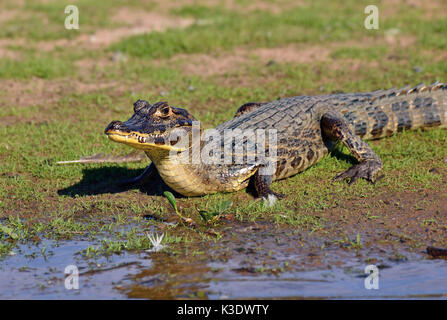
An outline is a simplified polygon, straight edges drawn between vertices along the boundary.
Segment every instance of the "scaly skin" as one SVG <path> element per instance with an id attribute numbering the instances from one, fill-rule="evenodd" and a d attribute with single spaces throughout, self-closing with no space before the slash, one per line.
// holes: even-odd
<path id="1" fill-rule="evenodd" d="M 282 99 L 266 103 L 247 103 L 239 108 L 234 118 L 216 127 L 217 132 L 224 137 L 221 147 L 232 138 L 224 135 L 225 129 L 255 130 L 277 129 L 277 157 L 275 162 L 265 157 L 257 156 L 252 164 L 219 163 L 215 164 L 197 163 L 175 163 L 171 151 L 193 150 L 193 155 L 207 148 L 209 142 L 190 143 L 185 146 L 180 147 L 181 138 L 170 142 L 168 136 L 176 129 L 183 128 L 190 139 L 193 135 L 193 117 L 186 110 L 169 106 L 166 102 L 160 102 L 152 106 L 147 101 L 139 100 L 134 104 L 134 115 L 126 122 L 114 121 L 106 128 L 105 132 L 111 140 L 129 145 L 135 148 L 144 150 L 153 163 L 143 174 L 129 182 L 136 183 L 147 181 L 155 169 L 170 188 L 186 196 L 196 196 L 218 192 L 229 192 L 239 190 L 247 186 L 252 177 L 258 195 L 269 201 L 282 196 L 269 188 L 272 181 L 289 177 L 302 171 L 321 160 L 328 152 L 333 142 L 341 141 L 353 154 L 359 162 L 348 170 L 336 176 L 334 180 L 350 179 L 351 183 L 361 178 L 374 182 L 382 167 L 382 161 L 363 140 L 382 138 L 404 130 L 447 126 L 447 84 L 435 83 L 429 86 L 421 85 L 411 88 L 394 89 L 364 93 L 339 94 L 316 96 L 300 96 Z M 242 154 L 232 154 L 242 156 L 257 154 L 251 143 L 255 136 L 249 132 L 245 138 L 237 136 L 244 148 Z M 270 175 L 262 174 L 260 170 L 271 166 L 275 169 Z M 272 151 L 267 144 L 264 151 L 269 155 Z"/>

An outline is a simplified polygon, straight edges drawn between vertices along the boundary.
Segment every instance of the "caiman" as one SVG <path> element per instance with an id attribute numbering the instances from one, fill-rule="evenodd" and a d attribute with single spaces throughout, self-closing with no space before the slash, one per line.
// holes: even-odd
<path id="1" fill-rule="evenodd" d="M 197 196 L 219 192 L 230 192 L 246 188 L 251 178 L 258 195 L 271 204 L 282 195 L 271 190 L 272 181 L 286 178 L 303 171 L 322 159 L 338 141 L 343 143 L 359 162 L 349 169 L 335 176 L 334 181 L 348 179 L 350 184 L 361 178 L 375 182 L 382 168 L 382 161 L 365 141 L 385 137 L 404 130 L 447 126 L 447 84 L 437 82 L 428 86 L 421 84 L 413 88 L 409 87 L 361 93 L 347 93 L 313 96 L 298 96 L 260 103 L 247 103 L 239 107 L 234 118 L 217 126 L 215 130 L 224 137 L 225 130 L 239 129 L 244 133 L 251 130 L 276 130 L 276 150 L 272 150 L 272 144 L 266 143 L 263 150 L 255 149 L 266 154 L 276 154 L 276 158 L 256 156 L 254 162 L 240 163 L 228 162 L 208 163 L 193 161 L 184 162 L 174 161 L 176 153 L 189 149 L 194 155 L 208 147 L 212 140 L 190 139 L 185 148 L 177 147 L 178 137 L 173 139 L 169 136 L 177 129 L 181 128 L 191 137 L 196 119 L 185 109 L 171 106 L 166 102 L 159 102 L 153 105 L 144 100 L 139 100 L 134 103 L 134 114 L 126 122 L 112 121 L 105 130 L 105 134 L 113 141 L 122 143 L 144 151 L 152 162 L 140 176 L 125 182 L 125 184 L 142 184 L 149 181 L 156 171 L 168 186 L 184 196 Z M 251 135 L 236 137 L 244 146 L 242 156 L 246 158 L 254 149 L 248 145 Z M 222 149 L 224 144 L 229 139 L 223 138 Z"/>

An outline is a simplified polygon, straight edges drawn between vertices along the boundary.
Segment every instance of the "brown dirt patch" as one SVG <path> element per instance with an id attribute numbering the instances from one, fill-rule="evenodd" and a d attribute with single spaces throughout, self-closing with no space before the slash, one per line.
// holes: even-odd
<path id="1" fill-rule="evenodd" d="M 113 21 L 123 24 L 123 27 L 102 29 L 98 29 L 94 34 L 83 34 L 74 39 L 62 39 L 46 41 L 31 42 L 21 38 L 9 39 L 0 39 L 0 50 L 7 52 L 5 47 L 10 46 L 25 46 L 44 51 L 51 51 L 58 47 L 80 47 L 84 49 L 96 49 L 105 47 L 126 37 L 157 31 L 163 31 L 169 28 L 185 28 L 194 23 L 194 19 L 188 18 L 181 18 L 148 11 L 139 11 L 124 7 L 119 9 L 112 18 Z M 3 18 L 11 18 L 12 13 L 10 13 Z M 0 16 L 0 26 L 2 17 Z M 2 56 L 1 51 L 0 52 L 0 59 Z"/>
<path id="2" fill-rule="evenodd" d="M 439 53 L 435 58 L 435 60 L 436 62 L 443 61 L 447 60 L 447 51 L 446 51 Z"/>
<path id="3" fill-rule="evenodd" d="M 132 31 L 134 33 L 140 33 L 156 31 L 162 31 L 168 28 L 184 28 L 192 24 L 194 20 L 190 18 L 183 18 L 176 16 L 172 16 L 164 15 L 154 12 L 144 11 L 127 8 L 123 7 L 118 10 L 116 14 L 112 18 L 112 20 L 126 25 L 133 28 Z"/>
<path id="4" fill-rule="evenodd" d="M 203 76 L 205 77 L 217 75 L 222 75 L 236 71 L 243 65 L 248 63 L 254 60 L 263 65 L 273 61 L 284 63 L 307 63 L 324 60 L 329 57 L 330 49 L 319 46 L 305 47 L 292 45 L 278 48 L 258 48 L 254 49 L 248 48 L 238 48 L 231 52 L 213 55 L 203 54 L 183 54 L 177 55 L 173 58 L 169 59 L 169 63 L 173 62 L 180 63 L 182 68 L 185 73 Z"/>
<path id="5" fill-rule="evenodd" d="M 107 46 L 124 38 L 129 36 L 159 31 L 163 31 L 169 28 L 185 28 L 193 23 L 195 19 L 175 17 L 147 11 L 139 11 L 123 7 L 118 10 L 116 14 L 111 19 L 126 26 L 122 27 L 116 28 L 99 29 L 93 34 L 88 35 L 84 34 L 72 40 L 64 39 L 53 41 L 41 41 L 35 46 L 39 49 L 46 51 L 52 50 L 56 47 L 77 46 L 87 49 L 95 49 Z"/>
<path id="6" fill-rule="evenodd" d="M 337 59 L 338 63 L 333 65 L 333 70 L 348 70 L 351 72 L 356 72 L 362 69 L 364 70 L 369 69 L 373 69 L 380 68 L 380 63 L 377 61 L 364 61 L 357 59 L 350 59 L 344 58 L 346 59 Z M 351 75 L 354 76 L 356 75 Z"/>
<path id="7" fill-rule="evenodd" d="M 412 46 L 417 40 L 418 39 L 416 36 L 406 35 L 401 35 L 399 29 L 390 29 L 385 32 L 385 36 L 384 39 L 387 44 L 391 46 L 398 47 L 403 47 L 403 48 Z"/>
<path id="8" fill-rule="evenodd" d="M 18 15 L 18 11 L 16 10 L 12 10 L 4 9 L 0 11 L 0 25 L 13 19 L 17 17 Z"/>
<path id="9" fill-rule="evenodd" d="M 114 63 L 113 56 L 101 56 L 96 59 L 88 58 L 81 59 L 76 61 L 75 65 L 78 69 L 78 73 L 80 77 L 84 79 L 88 79 L 91 74 L 100 72 Z"/>
<path id="10" fill-rule="evenodd" d="M 18 51 L 15 51 L 8 48 L 10 46 L 27 46 L 29 42 L 28 43 L 25 39 L 19 38 L 17 39 L 0 39 L 0 58 L 19 59 L 21 55 Z"/>
<path id="11" fill-rule="evenodd" d="M 21 55 L 15 51 L 7 49 L 1 48 L 0 46 L 0 59 L 7 58 L 5 59 L 19 60 Z"/>
<path id="12" fill-rule="evenodd" d="M 33 105 L 50 104 L 58 100 L 58 95 L 61 93 L 60 86 L 54 82 L 36 78 L 28 81 L 7 80 L 5 79 L 0 80 L 0 86 L 2 89 L 2 104 L 8 107 L 12 107 L 16 108 L 21 107 L 25 107 Z"/>
<path id="13" fill-rule="evenodd" d="M 247 52 L 240 51 L 236 54 L 209 55 L 207 54 L 189 54 L 191 55 L 180 54 L 171 60 L 182 63 L 182 68 L 185 73 L 203 76 L 205 77 L 215 75 L 222 75 L 237 69 L 249 60 Z"/>
<path id="14" fill-rule="evenodd" d="M 266 11 L 271 13 L 278 14 L 285 11 L 293 8 L 298 7 L 303 5 L 303 1 L 294 1 L 286 2 L 284 1 L 272 3 L 267 1 L 257 1 L 254 3 L 249 3 L 243 5 L 234 0 L 228 0 L 223 2 L 225 7 L 230 10 L 234 10 L 240 12 L 262 11 Z M 216 1 L 219 3 L 221 1 Z"/>
<path id="15" fill-rule="evenodd" d="M 423 0 L 389 0 L 384 2 L 379 6 L 379 12 L 380 16 L 386 18 L 386 17 L 395 16 L 399 14 L 399 10 L 403 7 L 408 7 L 417 9 L 419 12 L 423 13 L 423 16 L 428 19 L 436 19 L 444 17 L 447 15 L 447 3 L 443 0 L 433 0 L 429 1 Z"/>
<path id="16" fill-rule="evenodd" d="M 48 122 L 49 121 L 45 118 L 41 118 L 33 116 L 34 117 L 22 117 L 10 115 L 11 116 L 0 117 L 0 126 L 12 126 L 21 123 L 34 124 L 40 124 Z"/>
<path id="17" fill-rule="evenodd" d="M 0 86 L 2 89 L 2 96 L 0 100 L 5 108 L 12 107 L 17 108 L 38 105 L 50 105 L 56 102 L 67 93 L 88 93 L 107 88 L 111 88 L 117 85 L 117 81 L 102 83 L 87 83 L 77 80 L 69 79 L 47 80 L 36 78 L 27 81 L 9 80 L 0 79 Z"/>
<path id="18" fill-rule="evenodd" d="M 290 45 L 273 48 L 237 48 L 230 52 L 226 52 L 218 54 L 181 54 L 164 61 L 171 65 L 173 62 L 179 64 L 181 69 L 186 73 L 205 77 L 214 76 L 220 76 L 235 72 L 251 62 L 261 66 L 276 62 L 280 63 L 303 64 L 310 64 L 323 61 L 330 61 L 334 60 L 330 55 L 333 50 L 344 47 L 351 47 L 366 48 L 379 44 L 383 44 L 384 40 L 392 47 L 407 47 L 412 45 L 417 39 L 412 36 L 402 36 L 390 35 L 385 38 L 371 40 L 367 39 L 355 42 L 349 41 L 329 44 L 325 46 L 317 45 L 312 46 L 298 45 Z M 337 64 L 334 64 L 335 68 L 342 66 L 344 69 L 348 64 L 352 64 L 350 68 L 354 71 L 366 66 L 373 67 L 377 67 L 378 63 L 369 61 L 367 62 L 354 59 L 337 59 Z M 158 63 L 162 63 L 161 59 Z M 341 63 L 344 61 L 348 63 Z"/>
<path id="19" fill-rule="evenodd" d="M 157 5 L 157 10 L 163 12 L 168 12 L 174 9 L 179 9 L 185 6 L 200 5 L 200 6 L 213 7 L 219 6 L 229 10 L 241 13 L 249 13 L 253 11 L 267 11 L 276 14 L 292 8 L 302 6 L 304 2 L 296 0 L 292 1 L 281 1 L 273 3 L 268 1 L 242 2 L 235 0 L 226 0 L 222 1 L 218 0 L 190 0 L 170 1 L 156 0 L 154 1 Z"/>
<path id="20" fill-rule="evenodd" d="M 328 59 L 331 50 L 326 47 L 320 46 L 303 47 L 295 46 L 285 46 L 287 47 L 273 48 L 263 48 L 255 49 L 252 53 L 259 57 L 261 61 L 267 63 L 272 60 L 284 63 L 306 63 L 325 60 Z"/>

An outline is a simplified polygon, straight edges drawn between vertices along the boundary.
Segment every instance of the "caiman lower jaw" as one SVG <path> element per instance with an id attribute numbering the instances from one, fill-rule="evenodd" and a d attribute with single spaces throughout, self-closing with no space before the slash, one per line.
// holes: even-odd
<path id="1" fill-rule="evenodd" d="M 149 135 L 143 135 L 139 133 L 135 132 L 106 131 L 106 134 L 110 140 L 115 142 L 122 143 L 141 150 L 148 151 L 156 149 L 160 150 L 175 151 L 182 151 L 187 150 L 184 148 L 179 148 L 166 143 L 159 138 L 158 142 L 156 138 Z"/>

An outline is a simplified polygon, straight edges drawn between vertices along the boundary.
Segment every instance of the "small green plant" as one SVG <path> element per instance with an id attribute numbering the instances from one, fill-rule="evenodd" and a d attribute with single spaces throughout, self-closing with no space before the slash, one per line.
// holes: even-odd
<path id="1" fill-rule="evenodd" d="M 228 210 L 232 206 L 232 202 L 228 200 L 222 200 L 208 210 L 201 210 L 197 209 L 200 215 L 205 222 L 213 222 L 217 221 L 224 212 Z"/>
<path id="2" fill-rule="evenodd" d="M 165 197 L 166 197 L 173 208 L 176 214 L 182 217 L 180 213 L 179 214 L 178 209 L 175 197 L 171 192 L 167 191 L 166 191 L 163 193 Z"/>
<path id="3" fill-rule="evenodd" d="M 0 233 L 2 233 L 8 235 L 11 239 L 16 240 L 19 238 L 17 234 L 10 228 L 1 224 L 0 225 Z"/>
<path id="4" fill-rule="evenodd" d="M 163 193 L 168 200 L 171 205 L 174 209 L 175 213 L 180 217 L 183 222 L 191 226 L 195 225 L 194 224 L 194 221 L 190 218 L 186 218 L 182 215 L 180 213 L 178 210 L 178 209 L 175 197 L 171 192 L 167 191 L 166 191 Z"/>
<path id="5" fill-rule="evenodd" d="M 362 248 L 361 238 L 359 233 L 357 233 L 356 238 L 356 240 L 355 241 L 351 241 L 351 243 L 350 244 L 352 248 Z"/>

